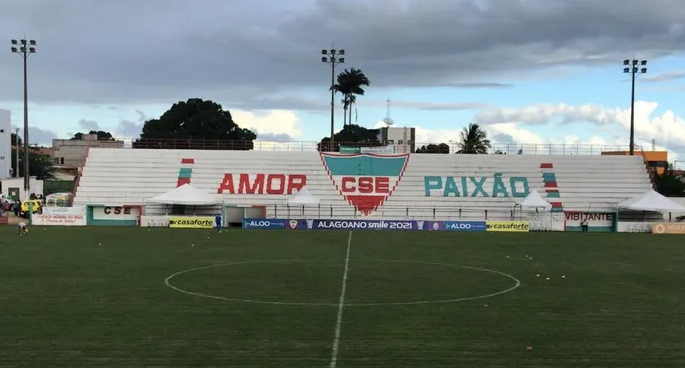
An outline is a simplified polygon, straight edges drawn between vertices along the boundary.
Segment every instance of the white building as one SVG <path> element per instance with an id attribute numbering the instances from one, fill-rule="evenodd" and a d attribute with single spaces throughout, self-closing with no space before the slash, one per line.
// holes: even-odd
<path id="1" fill-rule="evenodd" d="M 11 162 L 12 158 L 11 152 L 12 148 L 11 141 L 11 114 L 9 110 L 4 110 L 0 109 L 0 179 L 9 178 L 11 170 L 12 164 Z"/>
<path id="2" fill-rule="evenodd" d="M 378 140 L 382 143 L 388 146 L 392 146 L 395 148 L 395 152 L 400 153 L 413 153 L 415 150 L 415 128 L 411 127 L 382 127 L 378 129 L 379 131 Z"/>

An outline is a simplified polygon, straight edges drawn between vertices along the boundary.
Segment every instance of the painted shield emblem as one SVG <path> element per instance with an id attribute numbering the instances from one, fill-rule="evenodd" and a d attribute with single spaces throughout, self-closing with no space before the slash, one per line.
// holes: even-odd
<path id="1" fill-rule="evenodd" d="M 368 215 L 382 205 L 390 197 L 402 178 L 408 162 L 409 154 L 383 155 L 364 153 L 352 154 L 321 153 L 321 158 L 325 168 L 339 193 L 353 206 L 364 215 Z"/>

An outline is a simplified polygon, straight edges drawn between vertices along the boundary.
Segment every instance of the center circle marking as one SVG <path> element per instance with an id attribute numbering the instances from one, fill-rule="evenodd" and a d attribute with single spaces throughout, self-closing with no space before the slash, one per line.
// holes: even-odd
<path id="1" fill-rule="evenodd" d="M 338 307 L 340 303 L 323 303 L 289 302 L 270 301 L 249 299 L 231 298 L 209 294 L 185 290 L 173 285 L 170 280 L 182 275 L 209 269 L 242 265 L 272 263 L 304 263 L 341 262 L 341 260 L 330 260 L 294 259 L 286 260 L 282 259 L 280 260 L 263 260 L 236 262 L 217 264 L 193 268 L 180 271 L 174 273 L 165 278 L 164 282 L 166 286 L 174 290 L 183 294 L 219 300 L 244 303 L 291 306 L 333 306 Z M 401 306 L 433 304 L 441 304 L 490 298 L 510 292 L 518 288 L 521 284 L 520 280 L 509 274 L 499 271 L 483 268 L 442 263 L 402 260 L 363 258 L 356 261 L 363 261 L 425 265 L 443 267 L 454 269 L 464 269 L 490 273 L 502 276 L 509 279 L 513 282 L 513 286 L 503 290 L 492 293 L 467 297 L 449 299 L 400 302 L 362 303 L 344 303 L 345 307 Z"/>

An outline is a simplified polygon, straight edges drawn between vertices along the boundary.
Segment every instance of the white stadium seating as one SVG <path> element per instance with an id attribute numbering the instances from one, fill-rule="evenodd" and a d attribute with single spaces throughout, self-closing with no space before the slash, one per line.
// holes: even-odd
<path id="1" fill-rule="evenodd" d="M 147 200 L 168 191 L 189 180 L 192 185 L 222 199 L 225 207 L 265 207 L 267 217 L 325 218 L 446 219 L 482 220 L 486 217 L 493 220 L 510 218 L 516 202 L 530 190 L 535 189 L 555 206 L 554 211 L 612 211 L 616 203 L 649 190 L 651 183 L 641 156 L 567 156 L 418 154 L 397 155 L 340 155 L 328 158 L 314 152 L 220 151 L 93 148 L 89 150 L 74 200 L 74 205 L 145 205 L 147 215 L 163 213 L 167 208 L 150 205 Z M 279 189 L 281 177 L 295 186 L 306 179 L 306 189 L 321 202 L 319 206 L 287 207 L 291 194 L 250 194 L 230 193 L 230 182 L 224 183 L 224 193 L 218 193 L 226 174 L 233 179 L 233 192 L 241 192 L 240 175 L 247 174 L 251 182 L 259 174 L 265 174 L 265 181 L 271 179 L 272 189 Z M 378 208 L 365 214 L 357 210 L 340 192 L 343 185 L 354 190 L 356 179 L 360 175 L 382 192 L 386 183 L 392 191 Z M 482 181 L 483 192 L 474 193 L 476 186 L 473 182 Z M 193 209 L 189 211 L 217 212 L 217 208 Z M 342 179 L 339 170 L 346 170 L 351 179 Z M 356 190 L 362 202 L 369 203 L 368 197 Z M 463 195 L 463 181 L 467 186 L 468 197 Z M 501 192 L 500 179 L 507 193 Z"/>

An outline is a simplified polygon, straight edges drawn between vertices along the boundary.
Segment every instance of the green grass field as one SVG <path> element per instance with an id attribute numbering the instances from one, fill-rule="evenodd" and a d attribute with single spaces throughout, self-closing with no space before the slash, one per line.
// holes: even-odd
<path id="1" fill-rule="evenodd" d="M 32 228 L 28 236 L 18 237 L 14 227 L 0 227 L 0 367 L 329 367 L 335 354 L 335 367 L 640 367 L 685 367 L 685 237 L 642 234 L 383 232 L 356 232 L 352 234 L 343 308 L 339 310 L 349 233 L 333 231 L 258 231 L 232 230 L 219 234 L 211 231 L 122 228 Z M 337 353 L 332 353 L 338 330 Z M 199 267 L 168 279 L 172 274 Z"/>

